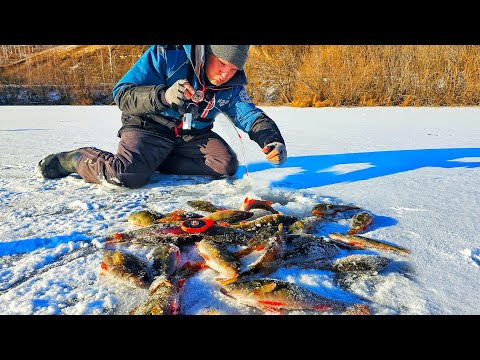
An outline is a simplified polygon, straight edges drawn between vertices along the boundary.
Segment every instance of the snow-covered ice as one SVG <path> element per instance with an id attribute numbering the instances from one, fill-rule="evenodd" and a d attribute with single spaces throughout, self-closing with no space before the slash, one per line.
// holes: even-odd
<path id="1" fill-rule="evenodd" d="M 288 215 L 308 216 L 314 204 L 325 202 L 356 205 L 373 214 L 376 220 L 364 235 L 404 247 L 412 251 L 409 256 L 381 253 L 395 261 L 380 274 L 355 280 L 348 291 L 337 286 L 330 272 L 296 267 L 278 269 L 270 277 L 291 281 L 325 296 L 354 301 L 361 299 L 371 302 L 374 314 L 480 314 L 480 227 L 478 217 L 480 202 L 480 108 L 332 108 L 304 109 L 284 107 L 264 107 L 265 112 L 276 121 L 286 141 L 289 158 L 283 166 L 276 168 L 267 163 L 260 148 L 243 133 L 241 142 L 230 122 L 222 116 L 218 118 L 214 129 L 230 143 L 238 155 L 242 167 L 234 178 L 214 180 L 199 177 L 154 175 L 144 188 L 132 190 L 105 184 L 88 184 L 75 174 L 62 179 L 44 180 L 35 176 L 35 167 L 39 160 L 52 153 L 90 145 L 115 153 L 118 141 L 116 134 L 120 126 L 120 111 L 115 106 L 36 106 L 14 107 L 0 106 L 0 314 L 125 314 L 146 296 L 145 290 L 131 288 L 98 276 L 106 235 L 135 228 L 126 219 L 134 211 L 149 209 L 164 213 L 186 206 L 187 200 L 204 199 L 224 207 L 239 208 L 245 196 L 272 201 L 274 208 Z M 241 305 L 220 293 L 214 270 L 206 269 L 188 280 L 180 303 L 187 314 L 215 312 L 234 314 L 258 314 L 257 310 Z M 316 235 L 348 230 L 349 218 L 336 215 L 335 221 L 318 227 Z M 355 251 L 359 253 L 381 254 L 375 251 Z"/>

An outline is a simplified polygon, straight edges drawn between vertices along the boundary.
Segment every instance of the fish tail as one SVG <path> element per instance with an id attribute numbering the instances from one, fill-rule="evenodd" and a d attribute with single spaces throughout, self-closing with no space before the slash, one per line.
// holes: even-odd
<path id="1" fill-rule="evenodd" d="M 410 250 L 406 249 L 407 248 L 398 247 L 394 247 L 395 249 L 396 250 L 401 253 L 404 254 L 409 254 L 411 253 Z"/>
<path id="2" fill-rule="evenodd" d="M 346 315 L 371 315 L 370 309 L 367 305 L 361 304 L 356 304 L 349 307 L 345 310 L 343 314 Z"/>
<path id="3" fill-rule="evenodd" d="M 238 279 L 238 275 L 236 275 L 228 279 L 222 278 L 215 278 L 215 280 L 219 282 L 219 283 L 223 285 L 227 285 L 231 283 L 236 281 Z"/>

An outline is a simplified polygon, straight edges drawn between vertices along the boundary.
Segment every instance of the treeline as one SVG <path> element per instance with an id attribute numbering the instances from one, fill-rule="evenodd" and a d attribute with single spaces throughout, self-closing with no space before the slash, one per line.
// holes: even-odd
<path id="1" fill-rule="evenodd" d="M 0 66 L 15 63 L 22 60 L 36 52 L 46 49 L 50 48 L 53 46 L 45 45 L 0 45 Z"/>
<path id="2" fill-rule="evenodd" d="M 467 45 L 260 45 L 251 46 L 249 60 L 245 69 L 249 82 L 247 90 L 253 101 L 260 105 L 285 105 L 307 107 L 338 106 L 475 106 L 480 104 L 480 46 Z M 78 46 L 26 46 L 19 48 L 2 46 L 0 53 L 0 104 L 109 104 L 113 102 L 111 89 L 148 47 L 148 45 L 124 45 Z"/>
<path id="3" fill-rule="evenodd" d="M 475 106 L 480 104 L 480 46 L 464 45 L 443 46 L 439 45 L 380 45 L 374 46 L 348 45 L 277 46 L 258 46 L 252 49 L 249 66 L 250 92 L 258 102 L 270 102 L 277 105 L 308 106 L 320 107 L 325 106 Z"/>
<path id="4" fill-rule="evenodd" d="M 48 46 L 22 59 L 14 59 L 10 62 L 0 67 L 0 104 L 8 105 L 31 104 L 72 104 L 76 105 L 109 104 L 113 103 L 112 94 L 112 89 L 115 84 L 128 70 L 148 47 L 147 45 L 100 45 L 71 45 L 67 46 Z"/>

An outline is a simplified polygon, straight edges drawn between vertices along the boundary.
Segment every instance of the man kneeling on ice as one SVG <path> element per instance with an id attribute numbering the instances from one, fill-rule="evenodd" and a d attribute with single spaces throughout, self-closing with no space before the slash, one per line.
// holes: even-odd
<path id="1" fill-rule="evenodd" d="M 38 163 L 38 172 L 45 178 L 51 179 L 64 177 L 72 173 L 78 173 L 86 182 L 101 183 L 104 179 L 109 183 L 130 188 L 136 188 L 146 185 L 154 171 L 170 174 L 213 176 L 217 178 L 234 175 L 238 168 L 238 161 L 235 153 L 222 137 L 211 130 L 216 116 L 222 112 L 231 119 L 236 126 L 246 132 L 262 149 L 268 161 L 275 165 L 283 164 L 288 157 L 284 140 L 275 122 L 252 103 L 244 88 L 247 83 L 246 75 L 243 69 L 248 56 L 249 45 L 155 45 L 150 47 L 113 88 L 113 99 L 122 112 L 122 126 L 118 133 L 120 138 L 117 155 L 91 147 L 49 155 Z"/>

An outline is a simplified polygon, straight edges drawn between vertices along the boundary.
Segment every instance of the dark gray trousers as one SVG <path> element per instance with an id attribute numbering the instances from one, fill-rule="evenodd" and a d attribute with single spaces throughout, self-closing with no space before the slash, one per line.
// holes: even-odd
<path id="1" fill-rule="evenodd" d="M 238 168 L 238 161 L 236 155 L 229 145 L 217 134 L 212 131 L 208 131 L 195 135 L 186 135 L 179 137 L 154 135 L 142 130 L 135 129 L 122 132 L 116 155 L 92 147 L 80 149 L 81 155 L 77 169 L 77 173 L 88 182 L 99 183 L 105 180 L 109 183 L 130 188 L 137 188 L 147 184 L 152 174 L 157 170 L 163 173 L 183 175 L 203 175 L 217 177 L 230 176 L 234 175 Z"/>

